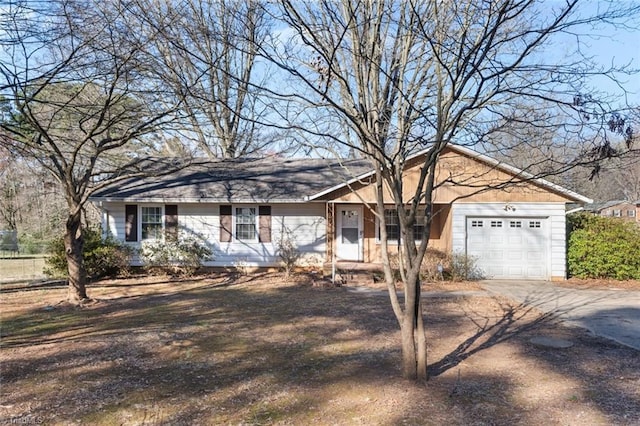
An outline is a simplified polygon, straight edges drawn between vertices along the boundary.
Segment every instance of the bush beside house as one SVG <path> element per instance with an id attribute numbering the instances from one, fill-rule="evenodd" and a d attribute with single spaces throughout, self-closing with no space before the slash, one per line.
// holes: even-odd
<path id="1" fill-rule="evenodd" d="M 569 228 L 568 255 L 568 268 L 570 276 L 581 278 L 611 278 L 620 280 L 631 279 L 640 279 L 640 227 L 631 222 L 621 221 L 611 218 L 594 216 L 585 213 L 569 216 L 568 221 Z"/>
<path id="2" fill-rule="evenodd" d="M 168 272 L 174 275 L 193 275 L 202 265 L 204 261 L 212 258 L 213 254 L 212 250 L 204 242 L 193 236 L 188 236 L 177 239 L 157 240 L 144 243 L 140 251 L 140 257 L 149 273 Z"/>
<path id="3" fill-rule="evenodd" d="M 84 239 L 83 255 L 88 276 L 92 279 L 121 275 L 129 270 L 129 266 L 133 250 L 111 237 L 103 239 L 100 227 L 90 227 L 83 229 Z M 67 263 L 63 237 L 58 237 L 50 244 L 49 249 L 50 255 L 45 262 L 45 274 L 51 277 L 68 277 Z"/>

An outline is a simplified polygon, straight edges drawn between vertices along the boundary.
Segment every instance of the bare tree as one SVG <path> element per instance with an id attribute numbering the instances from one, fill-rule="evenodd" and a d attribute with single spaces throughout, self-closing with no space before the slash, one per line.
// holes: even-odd
<path id="1" fill-rule="evenodd" d="M 46 172 L 37 166 L 35 162 L 14 156 L 10 151 L 0 145 L 0 228 L 18 231 L 22 251 L 29 253 L 40 253 L 45 251 L 49 242 L 62 231 L 62 221 L 64 217 L 65 203 L 64 199 L 60 194 L 60 188 L 57 181 L 52 180 Z"/>
<path id="2" fill-rule="evenodd" d="M 130 13 L 134 14 L 147 31 L 157 32 L 152 48 L 160 61 L 160 66 L 155 69 L 159 77 L 174 96 L 184 100 L 185 123 L 179 137 L 184 140 L 194 140 L 199 151 L 210 157 L 232 158 L 254 154 L 273 142 L 267 138 L 267 128 L 259 125 L 269 108 L 269 102 L 258 89 L 267 77 L 265 65 L 256 64 L 256 47 L 263 43 L 269 32 L 269 26 L 265 16 L 261 12 L 259 0 L 225 2 L 214 0 L 137 0 Z"/>
<path id="3" fill-rule="evenodd" d="M 567 34 L 583 25 L 596 25 L 637 16 L 638 5 L 622 10 L 614 4 L 596 16 L 580 16 L 575 0 L 552 4 L 518 0 L 434 2 L 414 1 L 282 1 L 279 10 L 267 9 L 288 25 L 273 45 L 261 47 L 261 53 L 298 82 L 291 90 L 272 89 L 286 99 L 297 97 L 305 110 L 314 110 L 313 121 L 291 123 L 296 128 L 304 127 L 316 139 L 322 138 L 355 151 L 370 160 L 375 172 L 377 195 L 376 215 L 379 221 L 383 264 L 392 307 L 400 326 L 402 339 L 402 373 L 405 378 L 427 379 L 427 362 L 419 270 L 427 247 L 436 172 L 441 154 L 451 142 L 491 152 L 498 148 L 490 136 L 516 122 L 542 127 L 549 125 L 547 109 L 551 108 L 558 129 L 566 129 L 559 143 L 572 140 L 581 142 L 560 169 L 565 169 L 619 154 L 603 135 L 613 117 L 621 119 L 611 130 L 628 134 L 626 149 L 631 146 L 633 131 L 628 130 L 621 112 L 611 116 L 609 108 L 585 90 L 583 83 L 588 74 L 613 70 L 596 70 L 580 56 L 551 57 L 544 51 L 558 35 Z M 404 295 L 402 302 L 395 290 L 395 279 L 389 260 L 384 210 L 386 203 L 394 204 L 398 214 L 402 257 L 400 264 Z M 403 188 L 403 176 L 409 156 L 423 150 L 417 188 Z M 347 125 L 349 138 L 335 132 L 318 116 L 337 118 Z M 415 222 L 420 220 L 424 230 L 420 243 L 416 242 L 413 232 Z M 517 176 L 502 185 L 515 184 L 532 176 Z M 537 113 L 526 115 L 520 108 L 523 104 Z M 467 184 L 453 176 L 452 180 L 459 185 Z"/>
<path id="4" fill-rule="evenodd" d="M 10 152 L 0 146 L 0 185 L 2 189 L 0 192 L 0 228 L 4 222 L 4 226 L 1 228 L 14 231 L 17 230 L 18 217 L 19 213 L 18 196 L 19 191 L 18 186 L 19 181 L 15 175 L 15 170 L 11 167 Z M 1 138 L 5 135 L 0 135 Z"/>
<path id="5" fill-rule="evenodd" d="M 623 158 L 615 158 L 601 162 L 600 170 L 597 176 L 592 176 L 593 169 L 586 167 L 582 167 L 571 170 L 564 177 L 566 186 L 587 195 L 592 198 L 597 202 L 604 202 L 618 200 L 624 200 L 635 202 L 640 200 L 640 155 L 634 155 Z"/>
<path id="6" fill-rule="evenodd" d="M 93 192 L 120 179 L 145 173 L 137 153 L 147 145 L 148 135 L 173 118 L 174 106 L 165 104 L 162 94 L 151 80 L 141 78 L 153 65 L 143 47 L 151 39 L 134 38 L 120 30 L 123 26 L 122 4 L 116 0 L 105 4 L 79 0 L 60 0 L 47 2 L 11 2 L 3 8 L 1 49 L 3 60 L 0 64 L 0 90 L 13 106 L 0 125 L 8 137 L 2 139 L 2 145 L 16 155 L 36 161 L 59 182 L 66 200 L 67 210 L 64 239 L 69 273 L 69 301 L 79 302 L 87 298 L 86 289 L 87 276 L 83 261 L 82 212 Z"/>

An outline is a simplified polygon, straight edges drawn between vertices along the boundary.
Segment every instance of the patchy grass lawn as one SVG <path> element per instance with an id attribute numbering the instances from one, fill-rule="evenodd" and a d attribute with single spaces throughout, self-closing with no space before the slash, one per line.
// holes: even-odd
<path id="1" fill-rule="evenodd" d="M 427 319 L 431 380 L 425 385 L 399 379 L 399 333 L 387 297 L 312 284 L 314 278 L 301 275 L 286 283 L 276 273 L 242 277 L 221 276 L 179 281 L 161 277 L 105 281 L 90 286 L 89 293 L 96 301 L 80 309 L 60 302 L 66 295 L 66 288 L 19 289 L 3 287 L 0 304 L 2 324 L 0 347 L 1 377 L 0 424 L 22 423 L 116 425 L 304 424 L 457 425 L 634 425 L 640 417 L 640 359 L 638 352 L 588 335 L 583 330 L 560 327 L 552 318 L 491 296 L 427 298 Z M 537 346 L 529 341 L 538 335 L 572 341 L 572 348 L 559 349 Z"/>

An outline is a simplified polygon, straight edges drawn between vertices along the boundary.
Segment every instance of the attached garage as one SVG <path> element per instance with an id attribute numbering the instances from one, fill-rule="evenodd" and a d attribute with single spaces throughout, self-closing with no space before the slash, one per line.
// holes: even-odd
<path id="1" fill-rule="evenodd" d="M 501 279 L 547 279 L 549 275 L 549 258 L 550 248 L 549 219 L 542 217 L 473 217 L 467 217 L 466 224 L 466 253 L 476 259 L 476 264 L 486 278 Z"/>
<path id="2" fill-rule="evenodd" d="M 587 204 L 589 199 L 545 180 L 535 178 L 520 170 L 463 147 L 450 145 L 440 156 L 435 179 L 438 185 L 433 194 L 432 225 L 428 247 L 449 253 L 473 257 L 483 276 L 488 279 L 530 280 L 566 280 L 566 210 L 568 203 Z M 362 218 L 353 232 L 352 245 L 355 251 L 348 258 L 353 260 L 376 263 L 381 261 L 381 247 L 378 231 L 378 219 L 366 208 L 356 206 L 376 205 L 377 187 L 369 183 L 370 173 L 309 198 L 315 201 L 325 200 L 329 202 L 327 211 L 328 223 L 328 250 L 336 249 L 337 257 L 341 257 L 344 241 L 344 226 L 340 215 L 348 211 L 362 211 Z M 415 187 L 420 181 L 421 154 L 416 154 L 415 160 L 407 161 L 403 184 L 405 201 L 413 198 Z M 389 205 L 391 198 L 385 186 L 383 193 Z M 390 249 L 392 254 L 398 244 L 391 244 Z M 332 259 L 333 251 L 326 258 Z"/>
<path id="3" fill-rule="evenodd" d="M 566 268 L 566 222 L 565 205 L 560 203 L 454 203 L 452 209 L 452 252 L 473 257 L 479 270 L 485 279 L 544 280 L 557 280 L 565 278 Z"/>

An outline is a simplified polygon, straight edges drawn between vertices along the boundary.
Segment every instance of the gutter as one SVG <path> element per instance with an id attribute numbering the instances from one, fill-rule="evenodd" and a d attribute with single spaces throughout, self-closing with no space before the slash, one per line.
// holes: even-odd
<path id="1" fill-rule="evenodd" d="M 220 199 L 194 198 L 166 198 L 162 197 L 152 198 L 106 197 L 90 197 L 88 201 L 95 203 L 113 202 L 130 203 L 153 203 L 158 204 L 175 203 L 177 204 L 184 203 L 203 204 L 201 203 L 222 204 L 254 204 L 258 203 L 267 204 L 300 204 L 310 202 L 325 202 L 322 200 L 309 200 L 306 195 L 303 199 L 276 199 L 272 200 L 266 199 L 242 199 L 238 200 Z"/>
<path id="2" fill-rule="evenodd" d="M 580 207 L 579 207 L 569 210 L 565 212 L 565 215 L 567 215 L 579 212 L 585 210 L 583 206 L 582 206 Z"/>

